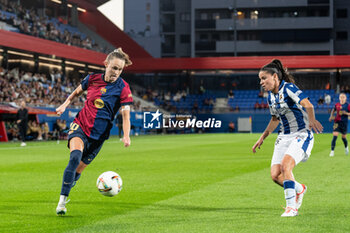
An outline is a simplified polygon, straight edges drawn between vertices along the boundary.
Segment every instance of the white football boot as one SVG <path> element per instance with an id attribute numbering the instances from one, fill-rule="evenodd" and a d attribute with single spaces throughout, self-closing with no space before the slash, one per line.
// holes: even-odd
<path id="1" fill-rule="evenodd" d="M 66 201 L 62 203 L 59 202 L 57 207 L 56 209 L 56 213 L 58 216 L 62 216 L 66 214 L 67 210 L 66 205 L 70 200 L 69 200 L 67 201 Z"/>
<path id="2" fill-rule="evenodd" d="M 296 208 L 288 207 L 287 207 L 286 206 L 285 211 L 281 216 L 282 217 L 294 217 L 298 215 L 298 211 Z"/>
<path id="3" fill-rule="evenodd" d="M 349 155 L 349 147 L 346 147 L 345 150 L 345 155 Z"/>
<path id="4" fill-rule="evenodd" d="M 334 155 L 334 151 L 331 151 L 329 155 L 331 157 L 335 156 Z"/>
<path id="5" fill-rule="evenodd" d="M 303 197 L 305 194 L 307 190 L 307 185 L 306 187 L 303 183 L 302 185 L 303 189 L 300 193 L 296 193 L 296 209 L 299 210 L 302 204 L 303 198 Z"/>

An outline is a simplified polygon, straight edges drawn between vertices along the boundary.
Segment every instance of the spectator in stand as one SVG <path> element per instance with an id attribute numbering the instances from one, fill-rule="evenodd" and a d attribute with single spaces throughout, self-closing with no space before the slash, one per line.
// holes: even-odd
<path id="1" fill-rule="evenodd" d="M 228 94 L 228 99 L 234 99 L 234 93 L 232 89 L 231 89 Z"/>
<path id="2" fill-rule="evenodd" d="M 27 129 L 28 136 L 32 137 L 33 140 L 42 140 L 42 133 L 40 125 L 35 121 L 30 121 L 28 124 L 28 131 Z"/>
<path id="3" fill-rule="evenodd" d="M 257 109 L 261 109 L 261 106 L 259 102 L 257 100 L 254 106 L 255 111 Z"/>
<path id="4" fill-rule="evenodd" d="M 324 102 L 326 105 L 330 105 L 331 103 L 331 96 L 329 94 L 325 94 L 324 101 Z"/>
<path id="5" fill-rule="evenodd" d="M 17 125 L 13 122 L 5 121 L 5 126 L 7 133 L 8 139 L 9 141 L 16 140 L 19 136 L 19 131 Z"/>
<path id="6" fill-rule="evenodd" d="M 235 124 L 231 121 L 230 120 L 228 127 L 229 132 L 232 133 L 235 131 Z"/>
<path id="7" fill-rule="evenodd" d="M 42 137 L 44 140 L 48 140 L 50 135 L 50 133 L 49 126 L 47 122 L 44 122 L 40 124 L 41 131 L 42 133 Z"/>
<path id="8" fill-rule="evenodd" d="M 317 103 L 318 103 L 319 106 L 324 104 L 324 100 L 323 96 L 320 96 Z"/>

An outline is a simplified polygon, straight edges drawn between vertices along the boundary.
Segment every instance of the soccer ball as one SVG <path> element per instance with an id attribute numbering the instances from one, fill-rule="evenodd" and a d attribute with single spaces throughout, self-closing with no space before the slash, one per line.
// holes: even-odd
<path id="1" fill-rule="evenodd" d="M 103 173 L 98 177 L 96 185 L 99 191 L 102 195 L 111 197 L 116 195 L 121 191 L 122 187 L 122 180 L 120 176 L 116 173 L 112 171 L 108 171 Z"/>

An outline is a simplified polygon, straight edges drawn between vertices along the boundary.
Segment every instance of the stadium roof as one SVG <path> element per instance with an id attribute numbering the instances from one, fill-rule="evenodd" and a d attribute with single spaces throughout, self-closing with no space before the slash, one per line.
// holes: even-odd
<path id="1" fill-rule="evenodd" d="M 350 55 L 340 55 L 334 56 L 324 55 L 322 56 L 273 56 L 227 57 L 210 57 L 188 58 L 168 58 L 136 59 L 131 60 L 135 63 L 126 70 L 129 72 L 133 72 L 137 73 L 146 72 L 172 72 L 187 70 L 257 70 L 274 59 L 280 59 L 287 68 L 292 69 L 327 69 L 350 68 Z"/>
<path id="2" fill-rule="evenodd" d="M 339 69 L 350 68 L 350 55 L 337 55 L 333 56 L 325 55 L 318 56 L 275 56 L 243 57 L 209 57 L 187 58 L 136 58 L 131 56 L 133 64 L 124 71 L 130 73 L 142 73 L 146 72 L 150 73 L 163 72 L 177 72 L 197 70 L 257 70 L 275 58 L 279 58 L 288 69 Z M 38 38 L 8 31 L 0 30 L 0 46 L 10 48 L 14 48 L 20 51 L 24 51 L 62 58 L 69 60 L 77 61 L 102 67 L 106 54 L 101 53 L 73 46 L 69 46 L 64 44 Z M 124 50 L 128 53 L 127 49 Z"/>

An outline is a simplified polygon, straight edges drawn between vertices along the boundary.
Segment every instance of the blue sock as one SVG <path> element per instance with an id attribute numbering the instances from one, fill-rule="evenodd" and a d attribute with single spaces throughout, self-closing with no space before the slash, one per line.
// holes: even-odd
<path id="1" fill-rule="evenodd" d="M 295 208 L 296 200 L 295 182 L 291 180 L 284 180 L 283 184 L 284 188 L 285 197 L 286 201 L 286 206 L 289 207 Z"/>
<path id="2" fill-rule="evenodd" d="M 337 136 L 333 136 L 332 142 L 331 145 L 331 149 L 333 152 L 336 145 Z"/>
<path id="3" fill-rule="evenodd" d="M 63 179 L 61 191 L 61 195 L 63 195 L 68 196 L 72 187 L 72 185 L 75 179 L 76 170 L 81 160 L 82 156 L 82 152 L 79 150 L 73 150 L 70 155 L 70 159 L 68 164 L 65 170 L 63 175 Z"/>
<path id="4" fill-rule="evenodd" d="M 345 148 L 348 146 L 348 142 L 346 138 L 342 138 Z"/>

